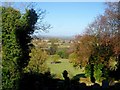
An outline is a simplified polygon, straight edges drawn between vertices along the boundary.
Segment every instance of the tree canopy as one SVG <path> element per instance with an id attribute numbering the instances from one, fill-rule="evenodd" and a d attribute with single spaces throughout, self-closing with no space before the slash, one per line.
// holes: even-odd
<path id="1" fill-rule="evenodd" d="M 32 51 L 30 50 L 32 45 L 31 42 L 32 37 L 31 36 L 34 32 L 36 29 L 36 24 L 38 19 L 43 20 L 41 19 L 43 12 L 38 13 L 33 9 L 26 9 L 26 13 L 25 14 L 21 14 L 20 11 L 15 9 L 11 7 L 2 7 L 2 13 L 1 11 L 2 19 L 2 53 L 2 77 L 2 84 L 3 90 L 9 89 L 10 90 L 18 90 L 19 80 L 23 72 L 23 69 L 27 66 L 30 59 L 29 53 Z M 44 27 L 44 30 L 49 28 L 46 27 L 48 26 L 43 25 L 39 27 Z M 40 28 L 38 29 L 43 30 L 42 28 L 40 29 Z"/>
<path id="2" fill-rule="evenodd" d="M 99 80 L 101 77 L 108 78 L 109 75 L 110 77 L 110 71 L 117 71 L 116 74 L 117 75 L 119 70 L 120 64 L 119 65 L 120 59 L 120 23 L 119 3 L 117 2 L 112 3 L 108 2 L 104 4 L 107 6 L 104 13 L 105 14 L 97 16 L 94 21 L 90 24 L 88 26 L 84 34 L 80 36 L 80 35 L 75 38 L 73 45 L 74 49 L 74 53 L 76 53 L 77 57 L 78 65 L 82 65 L 82 66 L 86 67 L 86 75 L 91 77 L 92 73 L 96 80 Z M 116 77 L 115 75 L 114 77 Z M 89 74 L 91 75 L 88 75 Z"/>

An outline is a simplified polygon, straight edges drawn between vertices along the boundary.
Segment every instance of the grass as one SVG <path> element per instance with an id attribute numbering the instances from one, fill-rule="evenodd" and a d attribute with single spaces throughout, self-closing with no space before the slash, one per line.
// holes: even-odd
<path id="1" fill-rule="evenodd" d="M 50 57 L 46 62 L 48 67 L 50 68 L 50 71 L 52 75 L 53 73 L 56 77 L 57 78 L 63 79 L 62 74 L 63 71 L 66 70 L 68 71 L 68 76 L 71 78 L 77 75 L 78 74 L 84 74 L 84 69 L 82 68 L 83 69 L 74 68 L 72 63 L 71 62 L 70 64 L 68 59 L 62 59 L 58 60 L 62 62 L 60 63 L 58 63 L 54 64 L 56 63 L 51 64 L 52 60 Z"/>
<path id="2" fill-rule="evenodd" d="M 93 85 L 93 83 L 91 82 L 89 77 L 85 77 L 85 75 L 84 68 L 81 68 L 83 69 L 73 67 L 73 64 L 69 62 L 69 59 L 62 59 L 58 60 L 62 63 L 58 63 L 54 64 L 56 63 L 51 64 L 52 61 L 53 63 L 52 58 L 49 58 L 46 62 L 47 65 L 50 69 L 51 74 L 55 77 L 53 78 L 56 78 L 63 79 L 63 78 L 62 74 L 64 70 L 67 70 L 68 72 L 68 76 L 70 79 L 79 80 L 82 84 L 83 82 L 86 83 L 87 86 Z M 95 82 L 98 83 L 101 85 L 101 82 Z"/>

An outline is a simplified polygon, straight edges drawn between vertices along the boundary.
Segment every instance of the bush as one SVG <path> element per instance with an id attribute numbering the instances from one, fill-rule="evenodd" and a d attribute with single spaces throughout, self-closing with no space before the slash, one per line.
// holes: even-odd
<path id="1" fill-rule="evenodd" d="M 91 75 L 91 65 L 89 64 L 87 64 L 85 68 L 85 75 L 86 77 L 90 77 Z"/>
<path id="2" fill-rule="evenodd" d="M 97 81 L 101 81 L 100 80 L 102 76 L 102 74 L 103 64 L 95 64 L 94 67 L 94 76 Z"/>
<path id="3" fill-rule="evenodd" d="M 68 54 L 66 50 L 67 49 L 63 49 L 57 52 L 57 54 L 62 58 L 63 58 L 67 59 L 69 55 Z"/>
<path id="4" fill-rule="evenodd" d="M 48 69 L 45 63 L 45 61 L 46 61 L 48 56 L 46 52 L 47 51 L 43 51 L 39 48 L 33 48 L 31 51 L 30 55 L 31 57 L 28 65 L 25 69 L 24 68 L 25 72 L 30 72 L 43 73 L 47 71 Z"/>
<path id="5" fill-rule="evenodd" d="M 52 55 L 52 57 L 51 57 L 54 63 L 61 62 L 59 61 L 60 57 L 59 55 L 55 54 L 56 55 Z"/>
<path id="6" fill-rule="evenodd" d="M 58 47 L 55 43 L 56 42 L 52 42 L 49 50 L 50 55 L 54 55 L 57 51 Z"/>
<path id="7" fill-rule="evenodd" d="M 103 75 L 103 74 L 102 70 L 104 65 L 102 64 L 94 64 L 94 70 L 93 71 L 95 80 L 100 81 Z M 91 65 L 92 64 L 88 64 L 85 68 L 85 76 L 87 77 L 91 77 L 92 72 Z"/>
<path id="8" fill-rule="evenodd" d="M 71 63 L 75 63 L 77 59 L 77 57 L 76 53 L 72 53 L 69 55 L 69 59 Z"/>

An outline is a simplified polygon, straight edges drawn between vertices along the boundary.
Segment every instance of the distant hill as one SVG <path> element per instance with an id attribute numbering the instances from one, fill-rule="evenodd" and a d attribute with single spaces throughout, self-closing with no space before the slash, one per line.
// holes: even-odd
<path id="1" fill-rule="evenodd" d="M 56 38 L 64 40 L 70 40 L 74 39 L 75 36 L 50 36 L 44 35 L 40 35 L 38 36 L 31 36 L 34 38 L 47 39 Z"/>

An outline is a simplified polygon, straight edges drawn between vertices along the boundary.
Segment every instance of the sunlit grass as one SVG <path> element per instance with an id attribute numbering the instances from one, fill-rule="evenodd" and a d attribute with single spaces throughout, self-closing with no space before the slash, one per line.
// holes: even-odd
<path id="1" fill-rule="evenodd" d="M 79 74 L 84 73 L 84 69 L 76 68 L 74 68 L 72 63 L 71 62 L 70 64 L 68 59 L 62 59 L 58 60 L 62 62 L 60 63 L 58 63 L 54 64 L 56 63 L 51 64 L 52 60 L 53 59 L 48 59 L 46 63 L 47 63 L 47 65 L 50 69 L 51 74 L 56 74 L 56 77 L 63 79 L 62 74 L 63 71 L 66 70 L 67 70 L 70 78 L 71 78 L 77 74 Z"/>

